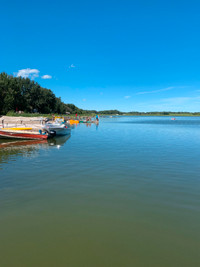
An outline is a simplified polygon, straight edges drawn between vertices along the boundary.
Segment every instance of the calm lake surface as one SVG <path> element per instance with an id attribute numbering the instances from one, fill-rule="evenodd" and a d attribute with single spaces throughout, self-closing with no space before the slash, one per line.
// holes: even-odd
<path id="1" fill-rule="evenodd" d="M 170 117 L 113 117 L 115 118 L 101 118 L 99 126 L 82 124 L 72 129 L 71 138 L 59 138 L 51 140 L 47 143 L 31 141 L 12 144 L 8 143 L 0 148 L 0 266 L 13 267 L 59 266 L 80 267 L 158 267 L 186 267 L 200 266 L 200 117 L 179 117 L 173 122 Z"/>

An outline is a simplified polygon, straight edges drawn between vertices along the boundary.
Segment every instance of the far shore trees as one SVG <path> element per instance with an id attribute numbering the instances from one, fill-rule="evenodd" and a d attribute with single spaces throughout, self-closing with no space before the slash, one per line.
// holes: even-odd
<path id="1" fill-rule="evenodd" d="M 192 113 L 188 112 L 175 112 L 165 111 L 161 112 L 157 111 L 147 112 L 139 112 L 135 111 L 129 112 L 123 112 L 116 110 L 104 110 L 100 111 L 92 110 L 86 110 L 80 109 L 73 104 L 66 104 L 62 101 L 60 97 L 56 97 L 52 90 L 41 87 L 38 83 L 28 78 L 16 77 L 9 75 L 4 72 L 0 73 L 0 115 L 12 114 L 15 112 L 22 111 L 26 113 L 30 113 L 37 112 L 41 114 L 50 114 L 54 113 L 59 114 L 75 114 L 84 115 L 88 114 L 93 115 L 98 114 L 107 116 L 110 115 L 119 115 L 142 116 L 200 116 L 200 112 L 196 112 Z"/>

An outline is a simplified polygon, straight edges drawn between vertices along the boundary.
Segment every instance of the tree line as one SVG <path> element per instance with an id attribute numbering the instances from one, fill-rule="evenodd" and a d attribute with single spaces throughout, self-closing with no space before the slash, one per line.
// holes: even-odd
<path id="1" fill-rule="evenodd" d="M 158 112 L 139 112 L 135 111 L 127 112 L 123 112 L 116 110 L 104 110 L 100 111 L 92 110 L 86 110 L 80 109 L 73 104 L 67 104 L 63 102 L 60 97 L 56 97 L 52 90 L 41 87 L 38 83 L 28 78 L 16 77 L 9 75 L 4 72 L 0 73 L 0 114 L 4 115 L 11 111 L 15 112 L 18 111 L 22 111 L 26 113 L 30 113 L 35 112 L 45 114 L 50 114 L 55 113 L 60 114 L 64 114 L 67 112 L 71 114 L 90 114 L 113 115 L 153 115 L 157 116 L 159 115 L 164 116 L 187 115 L 185 116 L 194 115 L 200 115 L 200 112 L 196 112 L 192 113 L 188 112 L 172 112 L 168 111 Z"/>
<path id="2" fill-rule="evenodd" d="M 28 113 L 35 112 L 46 114 L 53 113 L 64 114 L 68 112 L 72 114 L 78 113 L 80 114 L 84 111 L 72 104 L 66 104 L 62 101 L 60 97 L 56 97 L 52 90 L 41 87 L 38 83 L 28 78 L 16 77 L 9 75 L 4 72 L 0 73 L 0 114 L 6 114 L 10 111 L 23 111 Z"/>

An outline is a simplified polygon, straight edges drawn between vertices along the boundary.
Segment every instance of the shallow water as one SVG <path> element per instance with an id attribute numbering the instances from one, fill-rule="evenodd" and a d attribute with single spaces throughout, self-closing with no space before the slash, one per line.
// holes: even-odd
<path id="1" fill-rule="evenodd" d="M 73 129 L 70 138 L 57 138 L 46 142 L 32 143 L 16 143 L 4 145 L 0 144 L 0 266 L 35 266 L 102 267 L 106 266 L 121 267 L 138 266 L 159 267 L 200 266 L 200 122 L 200 117 L 179 117 L 173 122 L 170 117 L 116 117 L 101 119 L 99 126 L 82 124 Z"/>

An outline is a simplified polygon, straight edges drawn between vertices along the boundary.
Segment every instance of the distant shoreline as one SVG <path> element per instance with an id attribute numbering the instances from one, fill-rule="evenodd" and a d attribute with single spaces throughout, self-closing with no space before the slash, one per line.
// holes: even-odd
<path id="1" fill-rule="evenodd" d="M 182 117 L 180 116 L 185 117 L 200 117 L 200 114 L 172 114 L 168 115 L 158 114 L 153 115 L 155 114 L 138 114 L 140 115 L 132 114 L 127 114 L 125 115 L 119 115 L 122 116 L 139 116 L 137 117 L 142 116 L 154 116 L 154 117 L 156 116 L 161 117 L 159 116 L 166 117 Z"/>
<path id="2" fill-rule="evenodd" d="M 160 113 L 152 114 L 147 113 L 135 114 L 128 113 L 120 114 L 112 114 L 91 113 L 81 114 L 77 114 L 78 117 L 84 117 L 88 116 L 89 117 L 93 117 L 97 115 L 97 114 L 101 117 L 111 117 L 116 116 L 114 117 L 123 116 L 127 116 L 146 117 L 144 116 L 153 117 L 200 117 L 200 113 L 199 112 L 197 113 L 176 113 L 164 114 Z M 4 116 L 5 117 L 14 117 L 18 118 L 19 117 L 31 117 L 29 118 L 36 117 L 44 117 L 51 118 L 52 116 L 69 117 L 76 117 L 76 114 L 43 114 L 27 113 L 23 113 L 19 114 L 15 113 L 16 114 L 12 113 L 13 114 L 1 115 L 0 114 L 0 118 Z"/>

